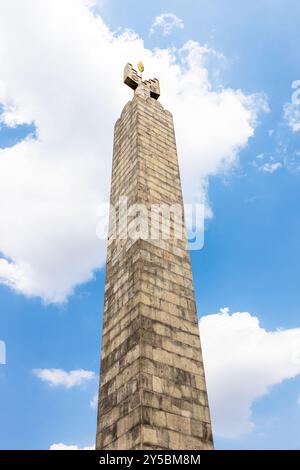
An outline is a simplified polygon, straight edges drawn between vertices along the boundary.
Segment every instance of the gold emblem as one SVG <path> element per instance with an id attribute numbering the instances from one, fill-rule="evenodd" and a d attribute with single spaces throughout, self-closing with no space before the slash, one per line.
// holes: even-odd
<path id="1" fill-rule="evenodd" d="M 139 72 L 142 73 L 144 72 L 144 66 L 142 62 L 140 60 L 137 65 Z"/>

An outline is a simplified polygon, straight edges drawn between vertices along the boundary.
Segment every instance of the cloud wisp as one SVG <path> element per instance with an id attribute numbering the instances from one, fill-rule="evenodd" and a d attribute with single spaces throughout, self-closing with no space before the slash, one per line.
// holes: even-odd
<path id="1" fill-rule="evenodd" d="M 182 19 L 177 16 L 173 13 L 163 13 L 163 14 L 156 16 L 150 29 L 150 34 L 154 34 L 158 30 L 162 31 L 163 36 L 168 36 L 172 33 L 174 29 L 183 29 L 184 27 L 184 23 Z"/>
<path id="2" fill-rule="evenodd" d="M 97 409 L 98 403 L 98 393 L 95 393 L 91 399 L 90 402 L 90 407 L 93 409 Z"/>
<path id="3" fill-rule="evenodd" d="M 273 173 L 280 169 L 283 166 L 281 162 L 268 162 L 264 164 L 259 168 L 263 172 L 272 174 Z"/>
<path id="4" fill-rule="evenodd" d="M 49 385 L 53 387 L 61 387 L 67 389 L 77 387 L 85 384 L 95 379 L 97 375 L 92 371 L 81 369 L 74 370 L 70 371 L 66 371 L 62 369 L 50 368 L 52 369 L 33 369 L 33 374 L 38 378 L 45 382 Z"/>

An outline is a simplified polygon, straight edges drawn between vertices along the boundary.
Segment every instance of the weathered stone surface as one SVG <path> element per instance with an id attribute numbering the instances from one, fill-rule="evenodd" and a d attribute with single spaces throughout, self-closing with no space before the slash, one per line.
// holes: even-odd
<path id="1" fill-rule="evenodd" d="M 199 335 L 192 276 L 185 234 L 181 239 L 169 235 L 180 229 L 185 233 L 185 226 L 183 218 L 179 220 L 171 213 L 172 229 L 170 233 L 160 223 L 160 210 L 152 212 L 150 229 L 156 230 L 156 238 L 114 238 L 110 229 L 108 244 L 103 329 L 96 449 L 212 449 L 213 445 L 208 402 Z M 149 209 L 158 204 L 169 204 L 183 205 L 172 114 L 157 101 L 160 92 L 158 80 L 143 82 L 140 76 L 128 65 L 125 69 L 123 81 L 136 91 L 133 100 L 126 104 L 115 126 L 111 195 L 111 204 L 118 208 L 120 197 L 126 196 L 128 205 L 143 204 Z M 121 209 L 116 209 L 116 222 L 120 222 L 122 218 Z"/>

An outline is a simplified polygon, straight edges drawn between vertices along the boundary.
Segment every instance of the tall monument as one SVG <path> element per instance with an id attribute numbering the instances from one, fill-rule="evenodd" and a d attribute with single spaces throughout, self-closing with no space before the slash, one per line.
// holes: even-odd
<path id="1" fill-rule="evenodd" d="M 134 97 L 125 106 L 115 126 L 112 171 L 111 204 L 116 210 L 110 218 L 106 272 L 106 279 L 96 448 L 108 450 L 149 449 L 183 450 L 213 449 L 213 444 L 209 410 L 189 255 L 185 233 L 184 219 L 170 215 L 172 226 L 168 234 L 162 224 L 159 208 L 183 208 L 183 204 L 172 115 L 157 101 L 160 95 L 160 85 L 157 79 L 145 80 L 127 63 L 124 72 L 124 83 L 134 90 Z M 140 236 L 129 236 L 130 231 L 142 213 L 149 226 L 149 234 L 139 226 Z M 153 236 L 154 226 L 159 227 L 157 236 Z M 120 227 L 117 237 L 114 230 L 117 223 Z M 136 212 L 135 216 L 129 212 L 133 206 Z M 128 226 L 124 222 L 128 210 Z M 174 236 L 182 230 L 182 237 Z"/>

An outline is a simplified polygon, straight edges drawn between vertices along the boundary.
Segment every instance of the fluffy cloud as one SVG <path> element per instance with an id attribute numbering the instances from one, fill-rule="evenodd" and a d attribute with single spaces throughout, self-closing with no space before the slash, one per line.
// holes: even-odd
<path id="1" fill-rule="evenodd" d="M 272 386 L 294 377 L 300 373 L 300 328 L 274 331 L 267 331 L 260 326 L 258 318 L 247 312 L 237 312 L 230 315 L 226 307 L 216 314 L 205 316 L 199 322 L 205 366 L 214 433 L 219 436 L 230 438 L 234 438 L 251 431 L 254 425 L 251 419 L 251 408 L 255 400 L 269 392 Z"/>
<path id="2" fill-rule="evenodd" d="M 36 128 L 36 137 L 30 136 L 13 147 L 0 150 L 0 282 L 27 296 L 39 296 L 46 302 L 64 302 L 76 286 L 93 278 L 94 272 L 103 265 L 105 258 L 105 242 L 96 236 L 100 204 L 108 201 L 114 123 L 133 91 L 122 85 L 123 67 L 127 61 L 134 63 L 137 58 L 143 59 L 148 77 L 158 76 L 161 82 L 161 101 L 174 115 L 185 201 L 207 200 L 208 177 L 224 171 L 237 163 L 239 152 L 253 135 L 259 111 L 266 108 L 265 98 L 260 95 L 245 95 L 242 91 L 228 88 L 213 89 L 205 61 L 216 52 L 190 40 L 180 49 L 157 49 L 153 51 L 145 48 L 143 40 L 133 33 L 116 34 L 110 31 L 99 15 L 95 14 L 92 0 L 2 0 L 0 4 L 0 103 L 3 109 L 1 120 L 5 126 L 17 126 L 23 123 L 32 123 Z"/>
<path id="3" fill-rule="evenodd" d="M 164 13 L 156 17 L 151 27 L 150 32 L 152 35 L 157 29 L 161 29 L 164 36 L 166 36 L 170 35 L 175 28 L 183 29 L 184 25 L 183 21 L 179 17 L 172 13 Z"/>
<path id="4" fill-rule="evenodd" d="M 34 375 L 43 381 L 47 382 L 50 386 L 57 387 L 62 387 L 68 389 L 78 386 L 82 385 L 96 378 L 95 372 L 81 369 L 75 370 L 68 372 L 61 369 L 34 369 L 33 371 Z"/>
<path id="5" fill-rule="evenodd" d="M 89 446 L 83 447 L 81 448 L 76 445 L 68 445 L 61 443 L 55 443 L 50 446 L 49 450 L 95 450 L 95 446 Z"/>

